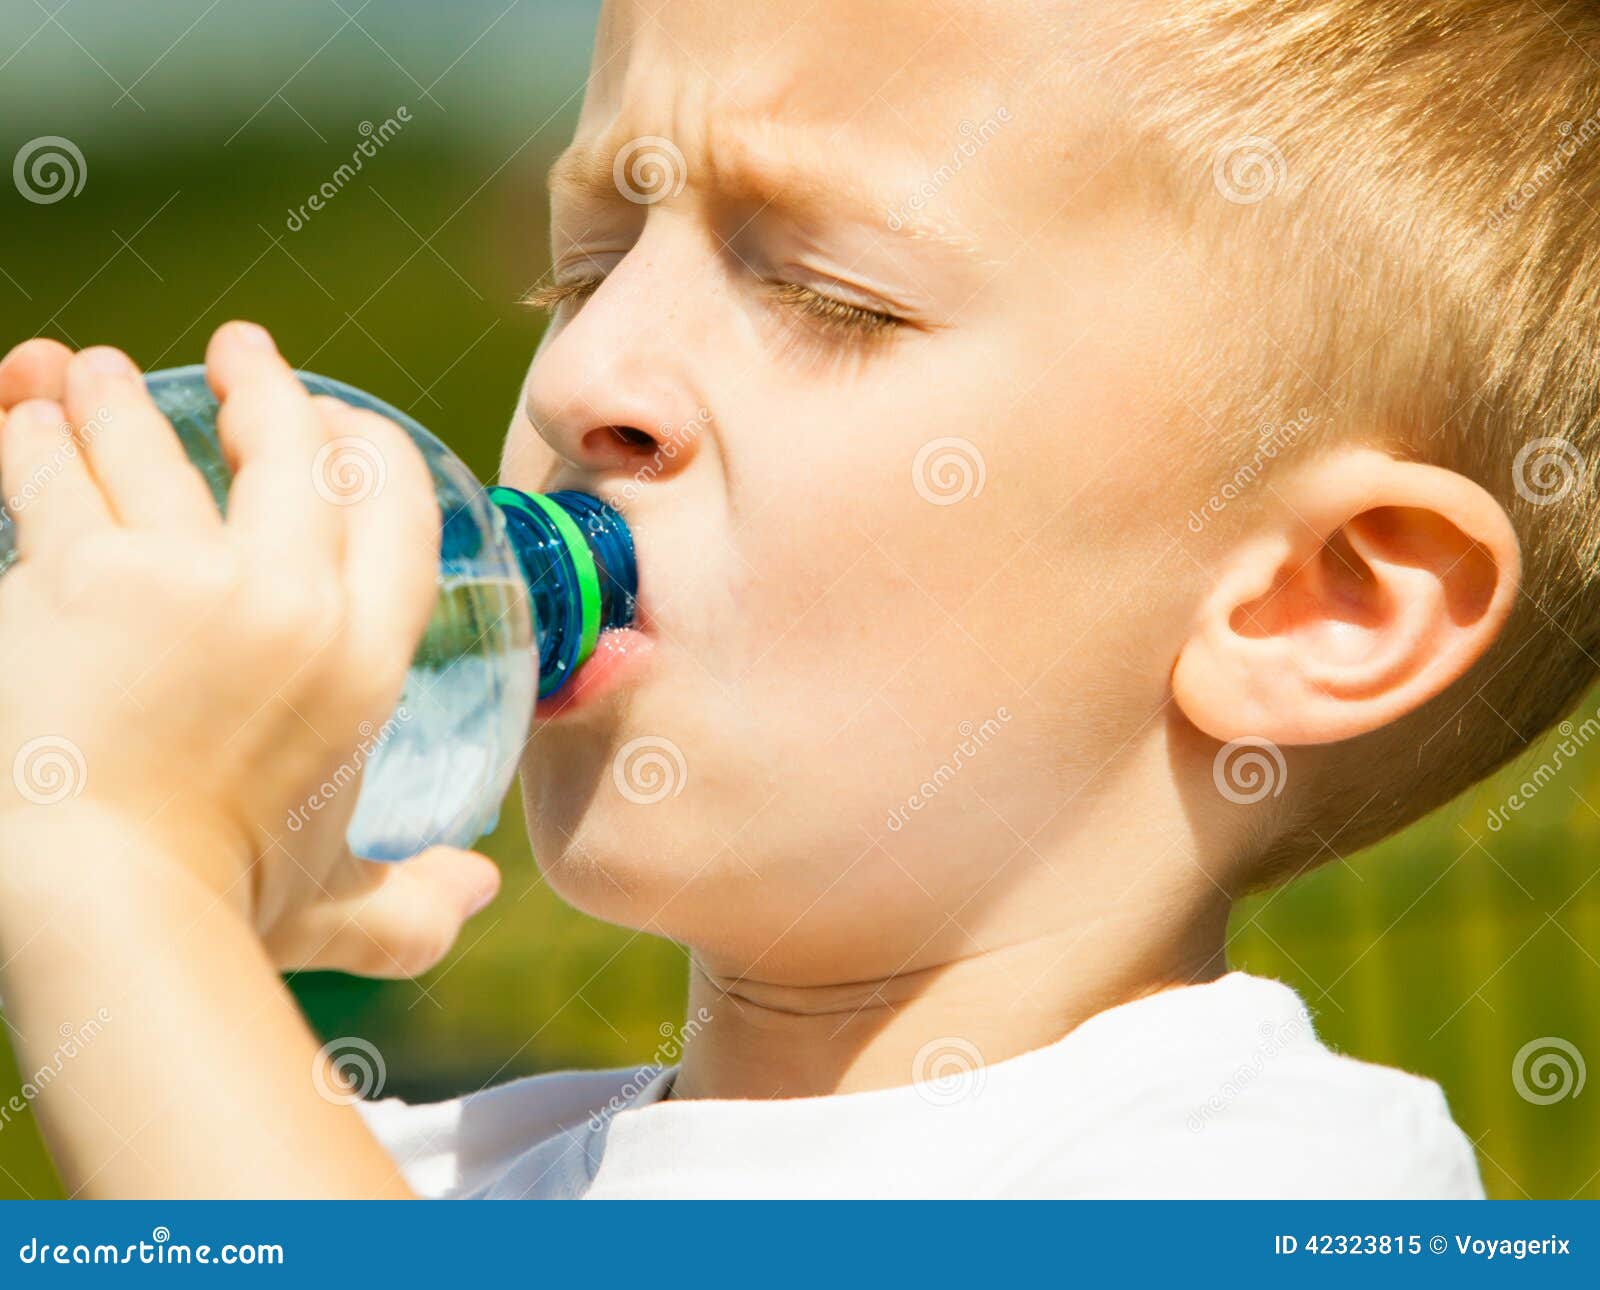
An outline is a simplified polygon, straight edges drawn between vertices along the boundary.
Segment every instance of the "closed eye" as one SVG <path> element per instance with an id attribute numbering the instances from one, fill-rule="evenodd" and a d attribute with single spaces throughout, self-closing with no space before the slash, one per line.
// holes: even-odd
<path id="1" fill-rule="evenodd" d="M 538 284 L 525 293 L 520 302 L 527 307 L 552 313 L 568 301 L 581 301 L 594 292 L 604 279 L 599 276 L 592 276 L 560 282 L 550 282 Z"/>
<path id="2" fill-rule="evenodd" d="M 802 319 L 827 331 L 857 340 L 876 339 L 895 329 L 909 325 L 907 320 L 889 312 L 842 300 L 800 283 L 777 281 L 766 284 L 776 302 Z M 526 306 L 552 313 L 568 302 L 580 302 L 594 293 L 604 280 L 602 276 L 592 275 L 560 282 L 546 282 L 531 288 L 520 300 Z"/>
<path id="3" fill-rule="evenodd" d="M 821 292 L 807 285 L 790 282 L 775 282 L 770 284 L 774 298 L 782 305 L 826 329 L 864 339 L 876 338 L 893 329 L 905 325 L 906 320 L 888 312 L 852 303 Z"/>

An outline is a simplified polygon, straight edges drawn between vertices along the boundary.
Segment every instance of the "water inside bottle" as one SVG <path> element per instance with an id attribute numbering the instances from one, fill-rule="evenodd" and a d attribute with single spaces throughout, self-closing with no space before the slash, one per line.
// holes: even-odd
<path id="1" fill-rule="evenodd" d="M 396 712 L 364 742 L 374 754 L 364 767 L 365 778 L 348 834 L 352 848 L 373 859 L 402 859 L 414 853 L 422 840 L 461 844 L 494 829 L 506 777 L 505 754 L 522 746 L 536 679 L 525 652 L 519 659 L 500 646 L 500 634 L 485 629 L 518 607 L 522 586 L 504 578 L 457 577 L 443 583 L 441 600 L 414 659 Z"/>
<path id="2" fill-rule="evenodd" d="M 358 747 L 325 781 L 289 810 L 283 828 L 296 833 L 339 795 L 360 790 L 346 839 L 355 854 L 386 861 L 405 858 L 435 844 L 467 846 L 493 827 L 527 736 L 538 680 L 534 627 L 524 580 L 500 513 L 469 469 L 446 446 L 405 414 L 358 389 L 309 373 L 297 374 L 309 390 L 378 412 L 400 425 L 416 443 L 430 471 L 443 520 L 437 602 L 410 668 L 398 707 L 380 726 L 361 729 Z M 199 365 L 150 373 L 146 385 L 225 512 L 231 476 L 216 437 L 217 405 Z M 15 531 L 9 515 L 0 511 L 0 576 L 16 561 Z"/>

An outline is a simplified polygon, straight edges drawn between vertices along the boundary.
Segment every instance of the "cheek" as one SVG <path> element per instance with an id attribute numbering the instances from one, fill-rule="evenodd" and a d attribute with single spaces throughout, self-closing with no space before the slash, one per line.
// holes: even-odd
<path id="1" fill-rule="evenodd" d="M 1172 423 L 1140 392 L 1150 385 L 1148 370 L 1120 371 L 1115 354 L 1085 351 L 1076 361 L 1045 363 L 1048 336 L 1031 353 L 1018 343 L 981 350 L 931 346 L 927 360 L 880 382 L 867 366 L 858 380 L 794 388 L 780 401 L 795 430 L 768 446 L 774 464 L 743 481 L 749 578 L 740 621 L 748 658 L 740 690 L 748 710 L 774 714 L 769 739 L 798 765 L 839 758 L 852 769 L 846 797 L 875 792 L 874 822 L 888 790 L 952 744 L 964 722 L 980 723 L 1006 704 L 1061 741 L 1110 710 L 1160 703 L 1170 662 L 1167 638 L 1139 627 L 1141 604 L 1159 619 L 1175 576 L 1173 534 L 1183 526 L 1171 456 L 1156 430 Z"/>
<path id="2" fill-rule="evenodd" d="M 784 399 L 788 436 L 765 419 L 770 434 L 739 462 L 742 572 L 732 686 L 740 726 L 758 721 L 759 779 L 790 786 L 800 783 L 829 809 L 809 825 L 810 835 L 835 826 L 859 839 L 862 829 L 880 829 L 888 811 L 959 738 L 963 723 L 981 723 L 1009 702 L 1013 711 L 1060 626 L 1055 602 L 1057 573 L 1027 546 L 1026 533 L 1053 499 L 1018 496 L 1037 483 L 1039 468 L 984 414 L 986 383 L 974 378 L 964 390 L 947 377 L 929 398 L 930 371 L 879 385 L 865 378 L 797 387 Z M 925 394 L 909 402 L 905 390 L 918 388 Z"/>
<path id="3" fill-rule="evenodd" d="M 1007 680 L 1023 686 L 1034 676 L 1044 654 L 1070 630 L 1070 603 L 1085 578 L 1073 576 L 1071 555 L 1080 554 L 1091 571 L 1100 565 L 1115 526 L 1104 513 L 1086 518 L 1092 541 L 1075 537 L 1073 521 L 1086 510 L 1072 497 L 1073 484 L 1104 468 L 1106 455 L 1089 434 L 1071 429 L 1083 409 L 1029 406 L 1010 393 L 1038 380 L 1027 356 L 932 338 L 914 364 L 885 359 L 883 377 L 869 363 L 858 378 L 796 386 L 779 401 L 792 428 L 743 455 L 740 505 L 752 518 L 745 528 L 749 602 L 762 608 L 746 625 L 760 635 L 771 671 L 804 676 L 817 686 L 820 703 L 854 712 L 865 699 L 909 676 L 934 695 L 917 694 L 915 707 L 948 695 L 952 707 L 981 701 Z M 949 664 L 947 675 L 919 674 L 918 659 Z"/>

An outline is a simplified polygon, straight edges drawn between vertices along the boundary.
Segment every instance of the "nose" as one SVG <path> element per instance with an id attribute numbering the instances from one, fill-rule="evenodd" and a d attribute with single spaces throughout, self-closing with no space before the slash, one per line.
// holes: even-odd
<path id="1" fill-rule="evenodd" d="M 686 297 L 663 281 L 635 247 L 572 316 L 553 324 L 559 329 L 547 337 L 530 370 L 525 389 L 524 408 L 529 421 L 560 458 L 569 465 L 597 475 L 622 474 L 662 479 L 684 471 L 696 455 L 711 416 L 693 381 L 694 343 L 677 314 L 676 302 Z"/>

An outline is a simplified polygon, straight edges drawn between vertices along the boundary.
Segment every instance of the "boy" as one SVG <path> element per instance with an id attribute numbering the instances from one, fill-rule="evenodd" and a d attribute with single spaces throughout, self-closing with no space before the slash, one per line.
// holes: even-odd
<path id="1" fill-rule="evenodd" d="M 553 170 L 553 322 L 529 370 L 506 443 L 502 478 L 523 489 L 581 488 L 623 504 L 640 547 L 640 630 L 606 645 L 530 738 L 521 777 L 535 852 L 555 890 L 588 913 L 684 941 L 693 958 L 682 1063 L 641 1086 L 625 1072 L 540 1076 L 436 1107 L 342 1106 L 274 968 L 420 971 L 494 890 L 482 858 L 438 852 L 381 872 L 339 853 L 343 818 L 284 839 L 277 822 L 391 705 L 430 600 L 436 519 L 421 465 L 387 422 L 306 398 L 259 327 L 223 327 L 206 356 L 239 476 L 222 524 L 118 352 L 24 345 L 0 369 L 6 491 L 46 478 L 17 516 L 24 558 L 0 588 L 0 748 L 68 748 L 72 794 L 17 791 L 1 812 L 0 984 L 28 1066 L 66 1022 L 106 1009 L 112 1021 L 41 1096 L 40 1116 L 70 1187 L 93 1194 L 609 1196 L 1479 1196 L 1473 1153 L 1432 1084 L 1330 1054 L 1288 989 L 1224 971 L 1223 928 L 1236 895 L 1382 837 L 1491 771 L 1557 717 L 1592 678 L 1594 508 L 1549 487 L 1550 462 L 1583 468 L 1595 451 L 1595 176 L 1547 164 L 1592 96 L 1600 19 L 1484 1 L 1437 14 L 1382 0 L 961 5 L 715 3 L 648 6 L 620 0 L 604 10 L 577 139 Z M 383 452 L 387 486 L 356 506 L 328 506 L 312 487 L 320 451 L 350 434 Z"/>

